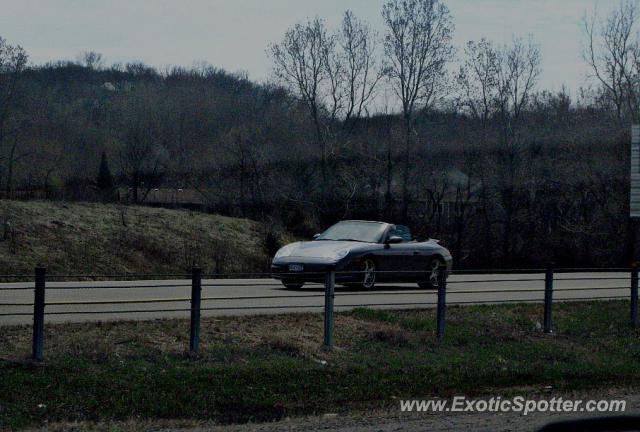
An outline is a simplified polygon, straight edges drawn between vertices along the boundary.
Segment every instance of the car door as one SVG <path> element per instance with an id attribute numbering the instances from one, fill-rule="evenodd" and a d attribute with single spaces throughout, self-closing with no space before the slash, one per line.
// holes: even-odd
<path id="1" fill-rule="evenodd" d="M 395 272 L 408 272 L 417 270 L 416 251 L 415 243 L 411 241 L 411 233 L 407 227 L 400 225 L 396 225 L 391 227 L 387 234 L 387 239 L 393 236 L 397 236 L 403 239 L 402 243 L 388 244 L 383 252 L 384 258 L 384 265 L 385 271 Z M 409 275 L 398 273 L 396 274 L 388 274 L 388 279 L 402 279 Z"/>
<path id="2" fill-rule="evenodd" d="M 414 241 L 412 234 L 408 227 L 401 225 L 396 225 L 396 229 L 397 235 L 401 237 L 404 241 L 402 244 L 406 246 L 405 259 L 402 264 L 406 271 L 423 271 L 424 267 L 423 263 L 424 259 L 423 252 L 419 246 L 418 242 Z"/>

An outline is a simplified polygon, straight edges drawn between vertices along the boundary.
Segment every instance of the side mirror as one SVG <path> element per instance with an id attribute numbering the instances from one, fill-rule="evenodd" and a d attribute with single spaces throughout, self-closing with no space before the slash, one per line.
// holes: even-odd
<path id="1" fill-rule="evenodd" d="M 391 244 L 395 244 L 402 243 L 403 241 L 403 239 L 401 237 L 397 236 L 390 236 L 385 243 L 389 245 Z"/>
<path id="2" fill-rule="evenodd" d="M 313 239 L 315 240 L 316 239 L 320 236 L 320 233 L 317 233 L 313 235 Z"/>

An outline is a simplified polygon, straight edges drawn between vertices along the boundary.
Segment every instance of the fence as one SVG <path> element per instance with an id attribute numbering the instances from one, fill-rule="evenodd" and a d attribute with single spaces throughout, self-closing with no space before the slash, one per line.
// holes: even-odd
<path id="1" fill-rule="evenodd" d="M 630 299 L 630 323 L 635 327 L 639 326 L 638 307 L 638 268 L 622 269 L 556 269 L 550 266 L 544 269 L 461 271 L 451 272 L 450 277 L 441 272 L 436 290 L 412 289 L 405 284 L 390 287 L 386 284 L 375 290 L 352 289 L 336 290 L 336 278 L 341 279 L 345 272 L 329 271 L 325 273 L 304 274 L 316 278 L 315 289 L 282 294 L 276 288 L 284 289 L 279 281 L 274 280 L 267 274 L 204 274 L 200 268 L 193 268 L 191 274 L 157 275 L 47 275 L 46 268 L 37 268 L 28 283 L 5 284 L 0 286 L 0 293 L 34 291 L 33 300 L 28 302 L 4 302 L 0 296 L 0 317 L 33 317 L 32 358 L 40 362 L 43 358 L 45 316 L 100 315 L 154 314 L 169 317 L 188 312 L 190 317 L 190 352 L 199 352 L 201 315 L 203 311 L 274 311 L 324 309 L 324 347 L 333 348 L 334 310 L 361 307 L 405 308 L 430 306 L 436 308 L 436 333 L 438 341 L 442 342 L 445 334 L 447 305 L 542 302 L 543 329 L 545 333 L 553 332 L 552 305 L 559 301 Z M 46 301 L 46 293 L 50 291 L 73 290 L 100 292 L 123 289 L 134 290 L 138 298 L 120 299 L 104 298 Z M 241 288 L 268 288 L 276 293 L 263 294 L 202 296 L 203 289 L 216 289 L 235 292 Z M 407 276 L 427 277 L 426 272 L 376 272 L 376 276 L 406 280 Z M 336 305 L 335 298 L 342 297 L 361 299 L 365 296 L 373 298 L 372 302 L 353 301 Z M 158 290 L 164 289 L 184 292 L 184 297 L 157 296 Z M 561 286 L 580 281 L 608 285 L 604 286 Z M 176 304 L 190 302 L 189 307 L 174 307 L 158 308 L 157 304 Z M 3 280 L 24 280 L 27 275 L 3 275 Z M 5 312 L 8 308 L 33 307 L 32 311 Z M 610 294 L 611 290 L 629 290 L 627 294 L 599 295 L 603 291 Z M 312 299 L 324 300 L 324 304 L 304 302 Z M 592 292 L 591 295 L 575 297 L 575 293 Z M 389 296 L 395 296 L 401 300 L 383 301 Z M 574 271 L 591 272 L 571 277 Z M 62 309 L 45 313 L 45 307 Z M 553 299 L 563 293 L 573 296 Z M 543 298 L 529 298 L 541 293 Z M 145 278 L 162 278 L 145 282 Z M 236 302 L 253 302 L 241 306 Z M 88 305 L 92 310 L 80 310 Z M 616 283 L 612 287 L 604 281 Z M 562 273 L 570 277 L 559 277 Z M 416 298 L 410 302 L 407 297 Z M 463 289 L 455 289 L 462 284 Z"/>

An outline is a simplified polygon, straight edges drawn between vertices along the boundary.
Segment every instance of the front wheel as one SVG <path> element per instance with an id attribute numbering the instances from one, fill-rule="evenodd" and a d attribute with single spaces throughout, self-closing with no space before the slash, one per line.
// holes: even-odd
<path id="1" fill-rule="evenodd" d="M 301 289 L 304 285 L 304 283 L 294 282 L 288 282 L 282 281 L 282 285 L 283 284 L 285 288 L 294 290 Z"/>
<path id="2" fill-rule="evenodd" d="M 370 289 L 374 288 L 376 279 L 376 266 L 374 260 L 371 258 L 365 258 L 361 263 L 359 271 L 354 272 L 357 282 L 347 282 L 341 283 L 341 285 L 350 288 L 366 289 Z"/>
<path id="3" fill-rule="evenodd" d="M 362 277 L 362 281 L 361 286 L 365 289 L 370 289 L 374 288 L 375 284 L 376 276 L 376 266 L 374 261 L 370 258 L 365 258 L 362 263 L 362 269 L 361 267 Z"/>
<path id="4" fill-rule="evenodd" d="M 423 289 L 436 289 L 438 288 L 444 273 L 446 270 L 446 266 L 444 262 L 441 258 L 433 258 L 429 261 L 426 273 L 426 279 L 428 280 L 418 282 L 418 286 Z"/>

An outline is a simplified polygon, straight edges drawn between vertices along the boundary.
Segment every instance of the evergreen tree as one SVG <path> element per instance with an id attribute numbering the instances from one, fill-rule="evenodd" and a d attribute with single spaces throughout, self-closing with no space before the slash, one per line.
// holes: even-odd
<path id="1" fill-rule="evenodd" d="M 112 192 L 114 184 L 112 174 L 111 174 L 106 155 L 107 154 L 103 151 L 101 158 L 101 161 L 98 174 L 96 181 L 96 185 L 100 191 L 106 194 Z"/>

